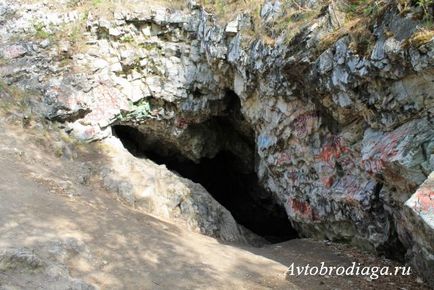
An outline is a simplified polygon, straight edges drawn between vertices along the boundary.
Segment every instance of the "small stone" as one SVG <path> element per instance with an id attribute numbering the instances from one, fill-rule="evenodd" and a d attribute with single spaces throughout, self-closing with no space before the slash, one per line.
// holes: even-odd
<path id="1" fill-rule="evenodd" d="M 116 28 L 110 28 L 109 31 L 109 35 L 114 37 L 118 37 L 124 34 L 120 29 Z"/>
<path id="2" fill-rule="evenodd" d="M 330 71 L 333 67 L 333 60 L 331 52 L 327 50 L 319 57 L 318 67 L 321 74 L 324 74 Z"/>
<path id="3" fill-rule="evenodd" d="M 117 20 L 124 20 L 125 18 L 123 13 L 121 12 L 123 11 L 115 11 L 114 14 L 114 18 Z"/>
<path id="4" fill-rule="evenodd" d="M 99 26 L 99 27 L 107 29 L 107 30 L 110 29 L 111 26 L 110 21 L 109 21 L 105 19 L 100 19 L 98 24 Z"/>
<path id="5" fill-rule="evenodd" d="M 397 40 L 395 38 L 391 37 L 386 40 L 384 44 L 384 52 L 389 55 L 394 55 L 398 54 L 401 50 L 401 43 Z"/>
<path id="6" fill-rule="evenodd" d="M 50 41 L 47 39 L 43 40 L 40 44 L 40 45 L 42 48 L 46 48 L 50 45 Z"/>
<path id="7" fill-rule="evenodd" d="M 236 20 L 229 22 L 226 27 L 225 32 L 228 33 L 236 34 L 238 31 L 238 21 Z"/>
<path id="8" fill-rule="evenodd" d="M 140 66 L 143 67 L 147 66 L 148 64 L 148 60 L 146 59 L 144 59 L 140 61 Z"/>
<path id="9" fill-rule="evenodd" d="M 12 46 L 8 46 L 2 50 L 4 51 L 2 52 L 0 52 L 0 56 L 1 55 L 6 59 L 14 59 L 19 58 L 23 56 L 27 53 L 27 49 L 22 45 L 10 45 Z"/>
<path id="10" fill-rule="evenodd" d="M 69 52 L 71 45 L 69 41 L 63 40 L 65 41 L 60 41 L 59 44 L 59 48 L 60 52 L 65 53 Z"/>
<path id="11" fill-rule="evenodd" d="M 141 31 L 142 31 L 143 35 L 149 37 L 152 35 L 151 28 L 151 26 L 147 25 L 148 26 L 144 26 Z"/>
<path id="12" fill-rule="evenodd" d="M 133 65 L 136 60 L 136 54 L 134 50 L 122 50 L 120 54 L 122 60 L 122 64 L 129 66 Z"/>
<path id="13" fill-rule="evenodd" d="M 109 66 L 108 62 L 103 59 L 95 59 L 92 63 L 92 65 L 95 69 L 96 70 L 104 69 L 105 68 Z"/>
<path id="14" fill-rule="evenodd" d="M 50 65 L 52 66 L 48 66 L 50 67 L 48 68 L 51 73 L 56 73 L 60 71 L 58 70 L 60 70 L 58 66 L 54 65 Z"/>
<path id="15" fill-rule="evenodd" d="M 118 62 L 113 64 L 112 64 L 110 68 L 111 71 L 116 73 L 117 72 L 121 72 L 123 70 L 122 65 Z"/>

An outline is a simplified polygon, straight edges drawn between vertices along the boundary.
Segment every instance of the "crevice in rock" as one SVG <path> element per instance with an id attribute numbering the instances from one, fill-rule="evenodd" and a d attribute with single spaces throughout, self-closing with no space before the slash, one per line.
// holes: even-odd
<path id="1" fill-rule="evenodd" d="M 198 134 L 218 134 L 216 139 L 219 144 L 214 144 L 218 150 L 211 156 L 204 156 L 198 160 L 194 160 L 183 154 L 179 144 L 174 144 L 162 139 L 155 138 L 152 133 L 127 125 L 113 125 L 113 132 L 130 152 L 137 157 L 146 157 L 159 164 L 165 164 L 167 168 L 182 176 L 202 185 L 216 200 L 231 212 L 237 222 L 257 234 L 274 243 L 296 238 L 298 233 L 292 228 L 284 207 L 277 202 L 275 196 L 260 185 L 255 170 L 255 145 L 253 132 L 248 126 L 239 111 L 239 100 L 228 91 L 228 109 L 224 115 L 211 118 L 204 123 L 193 125 L 190 129 Z"/>

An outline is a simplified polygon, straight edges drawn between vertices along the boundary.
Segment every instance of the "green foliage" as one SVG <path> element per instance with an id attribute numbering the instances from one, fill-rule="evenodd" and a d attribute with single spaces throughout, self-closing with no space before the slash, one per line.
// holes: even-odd
<path id="1" fill-rule="evenodd" d="M 418 6 L 422 8 L 423 12 L 423 20 L 427 22 L 428 24 L 433 22 L 434 18 L 433 14 L 434 10 L 434 0 L 418 0 L 417 3 Z"/>
<path id="2" fill-rule="evenodd" d="M 103 0 L 92 0 L 92 4 L 93 6 L 97 6 L 103 3 Z"/>
<path id="3" fill-rule="evenodd" d="M 87 20 L 89 16 L 89 10 L 85 10 L 82 14 L 82 16 L 80 20 L 82 23 L 85 23 Z"/>
<path id="4" fill-rule="evenodd" d="M 345 5 L 345 7 L 344 12 L 348 14 L 352 15 L 356 14 L 359 7 L 361 3 L 358 1 L 356 2 L 350 2 Z"/>
<path id="5" fill-rule="evenodd" d="M 217 13 L 222 14 L 224 14 L 226 10 L 225 9 L 226 5 L 225 5 L 224 1 L 221 0 L 217 0 L 216 3 Z"/>
<path id="6" fill-rule="evenodd" d="M 418 6 L 423 8 L 422 9 L 426 12 L 424 13 L 427 13 L 428 14 L 431 7 L 431 10 L 434 5 L 434 0 L 418 0 L 417 3 Z"/>
<path id="7" fill-rule="evenodd" d="M 125 43 L 133 43 L 134 41 L 134 37 L 132 35 L 128 34 L 129 35 L 125 35 L 120 38 L 120 42 Z"/>
<path id="8" fill-rule="evenodd" d="M 117 117 L 118 120 L 123 121 L 140 120 L 149 117 L 151 111 L 151 107 L 148 101 L 144 100 L 142 100 L 135 103 L 131 103 L 130 106 L 130 110 L 127 112 L 121 112 Z"/>
<path id="9" fill-rule="evenodd" d="M 434 17 L 432 17 L 425 19 L 423 22 L 423 24 L 425 28 L 430 30 L 434 30 Z"/>
<path id="10" fill-rule="evenodd" d="M 372 2 L 367 4 L 367 5 L 363 10 L 363 14 L 367 16 L 374 16 L 378 14 L 381 9 L 380 3 L 376 1 L 374 1 Z"/>
<path id="11" fill-rule="evenodd" d="M 397 6 L 399 10 L 401 15 L 404 15 L 411 12 L 418 12 L 413 16 L 417 19 L 422 20 L 422 25 L 429 29 L 433 29 L 434 15 L 434 0 L 397 0 Z M 415 11 L 415 7 L 419 8 L 419 11 Z"/>
<path id="12" fill-rule="evenodd" d="M 40 22 L 36 23 L 33 26 L 36 32 L 35 33 L 35 37 L 39 39 L 46 39 L 51 37 L 53 35 L 51 34 L 45 30 L 45 27 L 43 23 L 38 23 Z"/>
<path id="13" fill-rule="evenodd" d="M 344 8 L 344 12 L 349 16 L 347 17 L 352 18 L 362 16 L 367 16 L 376 17 L 382 9 L 385 3 L 383 1 L 369 0 L 350 0 L 345 3 Z"/>
<path id="14" fill-rule="evenodd" d="M 154 43 L 150 43 L 146 42 L 147 43 L 143 43 L 139 45 L 142 49 L 143 48 L 148 51 L 155 50 L 153 49 L 157 49 L 159 48 L 158 44 Z"/>

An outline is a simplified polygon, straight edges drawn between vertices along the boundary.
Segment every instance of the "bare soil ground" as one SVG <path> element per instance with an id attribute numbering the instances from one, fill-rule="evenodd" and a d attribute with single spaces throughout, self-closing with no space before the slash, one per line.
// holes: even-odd
<path id="1" fill-rule="evenodd" d="M 349 289 L 426 289 L 416 275 L 383 277 L 371 281 L 365 277 L 342 277 L 330 276 L 286 277 L 285 272 L 292 262 L 298 265 L 319 265 L 322 261 L 329 265 L 348 265 L 353 261 L 373 266 L 391 265 L 395 263 L 359 252 L 349 247 L 304 239 L 299 239 L 260 248 L 225 244 L 215 239 L 185 230 L 170 222 L 156 218 L 128 207 L 117 200 L 113 194 L 102 189 L 96 168 L 104 162 L 104 155 L 96 144 L 76 147 L 69 149 L 58 144 L 53 134 L 45 133 L 44 129 L 28 129 L 0 122 L 0 289 L 91 289 L 86 284 L 91 284 L 103 289 Z M 5 255 L 12 252 L 17 254 L 5 264 Z"/>

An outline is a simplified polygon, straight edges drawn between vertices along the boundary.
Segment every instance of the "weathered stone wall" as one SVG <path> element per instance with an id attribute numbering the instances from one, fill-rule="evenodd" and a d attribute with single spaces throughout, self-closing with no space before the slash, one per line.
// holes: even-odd
<path id="1" fill-rule="evenodd" d="M 110 126 L 116 124 L 129 125 L 178 149 L 185 157 L 195 160 L 216 155 L 226 144 L 209 130 L 192 130 L 216 116 L 226 116 L 231 104 L 227 97 L 229 91 L 234 91 L 241 101 L 241 113 L 255 133 L 257 161 L 256 171 L 263 185 L 275 195 L 277 201 L 285 206 L 291 222 L 301 235 L 350 242 L 364 248 L 391 256 L 400 254 L 400 248 L 408 249 L 406 256 L 427 278 L 433 272 L 434 251 L 432 218 L 434 214 L 432 186 L 428 181 L 416 192 L 434 168 L 434 129 L 432 117 L 434 101 L 434 42 L 432 38 L 425 43 L 413 44 L 409 41 L 420 25 L 410 15 L 402 16 L 393 6 L 372 25 L 374 40 L 371 50 L 364 54 L 359 53 L 348 35 L 344 35 L 319 52 L 319 43 L 324 36 L 339 28 L 345 17 L 335 5 L 326 6 L 318 17 L 302 29 L 289 43 L 280 35 L 272 46 L 260 39 L 253 40 L 245 32 L 252 29 L 252 18 L 247 14 L 241 14 L 227 25 L 218 24 L 215 17 L 191 2 L 188 9 L 179 12 L 168 9 L 118 9 L 110 19 L 90 14 L 87 19 L 86 50 L 77 54 L 69 48 L 67 40 L 54 45 L 48 41 L 15 41 L 12 36 L 32 31 L 35 18 L 48 30 L 58 21 L 70 23 L 81 17 L 73 13 L 45 13 L 51 9 L 39 3 L 26 9 L 16 6 L 0 6 L 2 45 L 2 58 L 8 61 L 0 67 L 2 78 L 8 83 L 41 91 L 44 95 L 39 107 L 47 118 L 63 122 L 74 137 L 87 141 L 105 138 L 111 134 Z M 282 9 L 279 5 L 266 2 L 262 9 L 260 18 L 264 25 L 271 25 Z M 71 63 L 61 68 L 62 55 L 71 59 Z"/>

